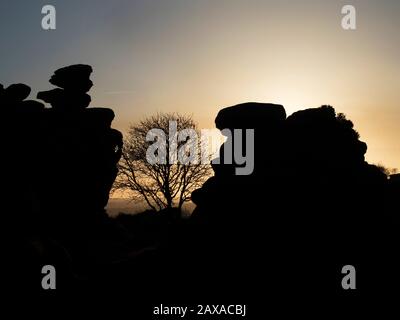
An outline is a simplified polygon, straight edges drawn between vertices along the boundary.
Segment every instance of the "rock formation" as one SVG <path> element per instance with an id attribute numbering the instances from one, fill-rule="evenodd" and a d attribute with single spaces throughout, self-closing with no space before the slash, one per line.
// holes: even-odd
<path id="1" fill-rule="evenodd" d="M 41 267 L 45 264 L 56 265 L 58 291 L 71 287 L 74 294 L 85 284 L 94 292 L 115 292 L 111 288 L 120 288 L 126 285 L 141 298 L 146 291 L 152 304 L 156 296 L 165 298 L 190 296 L 196 303 L 205 297 L 216 302 L 223 297 L 228 303 L 264 300 L 265 290 L 286 303 L 291 293 L 294 301 L 311 296 L 329 298 L 336 294 L 343 295 L 341 267 L 354 264 L 362 283 L 360 292 L 383 292 L 387 283 L 398 283 L 398 260 L 394 254 L 398 241 L 398 225 L 394 218 L 398 211 L 399 175 L 394 175 L 389 178 L 376 167 L 367 163 L 364 158 L 367 148 L 349 120 L 329 106 L 299 111 L 287 117 L 283 106 L 274 104 L 246 103 L 223 109 L 217 114 L 216 125 L 219 129 L 252 129 L 255 133 L 254 171 L 249 175 L 236 176 L 237 163 L 224 164 L 229 140 L 220 148 L 220 164 L 213 164 L 214 176 L 191 195 L 197 206 L 191 218 L 174 227 L 167 240 L 163 236 L 156 248 L 142 248 L 140 241 L 125 246 L 128 237 L 107 217 L 104 209 L 117 172 L 117 164 L 121 156 L 122 134 L 111 127 L 115 112 L 106 108 L 89 108 L 92 67 L 85 65 L 74 65 L 57 70 L 49 81 L 58 88 L 39 93 L 37 97 L 50 104 L 52 108 L 45 108 L 42 103 L 27 99 L 31 88 L 22 84 L 15 84 L 5 88 L 0 84 L 0 107 L 3 115 L 2 144 L 4 152 L 2 174 L 6 200 L 3 226 L 12 254 L 4 260 L 11 261 L 12 286 L 18 289 L 29 287 L 40 289 Z M 260 312 L 265 312 L 264 303 L 253 304 L 252 313 L 258 306 Z"/>
<path id="2" fill-rule="evenodd" d="M 92 68 L 87 65 L 74 65 L 57 70 L 49 81 L 60 88 L 39 93 L 37 97 L 51 104 L 51 108 L 46 108 L 39 101 L 25 101 L 30 92 L 30 88 L 22 84 L 17 84 L 4 88 L 0 85 L 0 104 L 6 123 L 3 146 L 7 152 L 6 163 L 3 167 L 8 187 L 7 195 L 10 205 L 8 219 L 8 228 L 13 237 L 20 237 L 20 248 L 13 250 L 22 257 L 27 247 L 42 264 L 46 258 L 39 253 L 45 253 L 52 258 L 50 262 L 57 263 L 57 256 L 69 257 L 73 264 L 84 265 L 98 258 L 109 258 L 107 250 L 113 246 L 112 241 L 117 242 L 110 234 L 109 223 L 104 208 L 108 201 L 109 193 L 117 173 L 117 164 L 121 155 L 122 133 L 110 127 L 115 113 L 108 108 L 87 108 L 91 97 L 86 93 L 93 85 L 89 78 Z M 102 237 L 113 239 L 103 244 L 99 244 Z M 39 244 L 40 250 L 33 248 L 34 243 Z M 29 264 L 26 260 L 23 264 L 27 269 Z M 93 257 L 95 251 L 100 253 L 97 257 Z M 33 279 L 41 276 L 39 272 Z M 35 270 L 35 263 L 30 269 Z M 63 263 L 61 268 L 68 264 Z"/>
<path id="3" fill-rule="evenodd" d="M 37 98 L 51 104 L 52 108 L 63 110 L 83 109 L 89 106 L 91 99 L 87 92 L 89 91 L 93 84 L 89 77 L 92 72 L 92 68 L 88 65 L 79 64 L 77 65 L 68 66 L 57 70 L 48 82 L 60 88 L 53 89 L 48 91 L 39 92 Z"/>
<path id="4" fill-rule="evenodd" d="M 232 275 L 241 270 L 248 273 L 247 281 L 265 281 L 264 285 L 289 291 L 295 288 L 302 288 L 304 294 L 313 290 L 332 293 L 340 293 L 340 285 L 336 287 L 337 281 L 335 268 L 340 271 L 341 266 L 352 263 L 368 278 L 371 292 L 381 284 L 372 272 L 378 260 L 387 267 L 396 265 L 396 258 L 391 252 L 394 244 L 398 241 L 392 217 L 386 207 L 388 179 L 376 166 L 368 164 L 364 158 L 367 147 L 353 128 L 353 123 L 329 106 L 299 111 L 287 117 L 283 106 L 270 104 L 246 103 L 220 110 L 215 121 L 218 129 L 246 128 L 255 130 L 255 157 L 253 174 L 245 176 L 234 175 L 238 163 L 213 165 L 214 175 L 199 189 L 192 193 L 192 200 L 197 206 L 191 218 L 195 228 L 198 242 L 220 271 L 211 281 L 221 281 L 229 267 Z M 226 146 L 221 145 L 220 158 L 224 156 Z M 309 268 L 313 268 L 311 278 L 306 276 Z M 274 274 L 274 279 L 268 279 L 268 274 Z M 308 284 L 314 289 L 307 292 Z M 394 187 L 396 178 L 390 179 Z M 275 269 L 271 264 L 278 265 Z"/>

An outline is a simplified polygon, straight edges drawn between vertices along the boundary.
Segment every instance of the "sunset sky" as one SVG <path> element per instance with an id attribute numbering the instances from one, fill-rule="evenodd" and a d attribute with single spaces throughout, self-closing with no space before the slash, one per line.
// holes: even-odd
<path id="1" fill-rule="evenodd" d="M 211 0 L 118 0 L 40 1 L 0 0 L 0 16 L 1 82 L 5 85 L 21 81 L 32 87 L 31 98 L 35 98 L 37 91 L 53 88 L 47 81 L 55 69 L 70 64 L 85 63 L 93 66 L 92 106 L 109 107 L 114 109 L 116 116 L 114 127 L 124 132 L 131 122 L 158 111 L 173 111 L 192 114 L 202 128 L 213 128 L 215 115 L 223 107 L 247 101 L 270 102 L 284 104 L 288 114 L 300 109 L 330 104 L 353 121 L 363 140 L 368 144 L 367 160 L 372 163 L 380 163 L 392 168 L 400 168 L 400 0 L 350 0 L 346 1 L 330 0 Z M 46 31 L 41 28 L 41 7 L 46 4 L 53 4 L 57 11 L 56 30 Z M 341 7 L 347 4 L 353 4 L 357 11 L 357 30 L 344 30 L 341 26 Z"/>

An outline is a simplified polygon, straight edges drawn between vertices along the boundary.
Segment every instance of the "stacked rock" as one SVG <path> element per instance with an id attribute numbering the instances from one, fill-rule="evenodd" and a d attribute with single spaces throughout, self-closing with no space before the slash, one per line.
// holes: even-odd
<path id="1" fill-rule="evenodd" d="M 89 77 L 92 72 L 92 66 L 81 64 L 77 64 L 58 69 L 51 78 L 49 82 L 59 88 L 51 89 L 53 90 L 39 92 L 37 98 L 51 104 L 52 108 L 63 110 L 79 110 L 88 107 L 91 101 L 91 97 L 86 93 L 89 91 L 93 84 Z"/>
<path id="2" fill-rule="evenodd" d="M 237 208 L 242 203 L 242 208 L 251 207 L 257 202 L 252 199 L 259 197 L 266 199 L 266 195 L 271 194 L 271 203 L 280 204 L 275 202 L 288 196 L 289 192 L 293 192 L 293 197 L 299 197 L 303 190 L 312 191 L 329 190 L 339 188 L 335 192 L 358 186 L 367 185 L 381 186 L 386 183 L 386 178 L 376 167 L 365 162 L 364 156 L 367 149 L 366 144 L 359 140 L 359 135 L 353 128 L 353 123 L 341 114 L 337 114 L 332 106 L 325 106 L 299 111 L 286 118 L 285 110 L 282 105 L 259 103 L 245 103 L 222 109 L 218 114 L 215 121 L 217 128 L 221 130 L 227 129 L 231 132 L 236 129 L 254 129 L 254 169 L 249 176 L 237 176 L 234 169 L 241 165 L 234 162 L 226 165 L 223 158 L 226 154 L 226 145 L 230 144 L 229 151 L 233 153 L 228 157 L 234 160 L 235 156 L 232 150 L 236 145 L 231 141 L 233 134 L 229 135 L 227 140 L 220 148 L 220 164 L 212 166 L 215 174 L 202 188 L 193 192 L 192 199 L 199 206 L 195 211 L 194 218 L 201 211 L 201 207 L 210 204 L 220 203 L 224 195 L 229 199 L 248 198 L 233 206 L 231 211 L 225 209 L 230 205 L 223 203 L 224 209 L 219 210 L 219 214 L 212 218 L 217 219 L 219 215 L 233 219 L 238 211 L 240 220 L 245 218 Z M 240 144 L 245 145 L 244 132 Z M 203 211 L 208 215 L 213 209 Z M 340 182 L 345 185 L 339 187 Z"/>
<path id="3" fill-rule="evenodd" d="M 263 145 L 263 148 L 258 149 L 255 155 L 254 163 L 263 165 L 256 165 L 251 176 L 253 177 L 260 174 L 262 170 L 273 168 L 276 164 L 276 157 L 279 153 L 278 148 L 279 148 L 283 125 L 286 118 L 286 112 L 282 105 L 266 103 L 257 103 L 251 102 L 237 105 L 220 110 L 215 120 L 216 127 L 224 134 L 225 129 L 229 129 L 228 140 L 222 146 L 219 153 L 220 157 L 220 163 L 224 163 L 223 158 L 225 154 L 225 145 L 230 142 L 233 147 L 235 141 L 229 141 L 235 137 L 234 130 L 241 130 L 242 139 L 241 144 L 246 146 L 246 135 L 245 130 L 249 129 L 254 130 L 255 145 Z M 235 174 L 234 169 L 238 166 L 235 162 L 235 157 L 233 157 L 233 166 L 221 165 L 214 165 L 215 174 L 218 175 L 220 171 L 226 174 L 230 171 L 230 174 Z"/>
<path id="4" fill-rule="evenodd" d="M 215 211 L 211 208 L 203 211 L 202 206 L 214 205 L 220 203 L 223 195 L 237 200 L 260 189 L 256 185 L 261 181 L 265 180 L 264 187 L 269 183 L 273 183 L 272 179 L 277 180 L 283 171 L 279 168 L 284 167 L 282 160 L 283 131 L 286 117 L 286 112 L 282 105 L 265 103 L 244 103 L 220 110 L 215 120 L 216 127 L 224 134 L 226 128 L 228 133 L 226 142 L 220 147 L 218 164 L 212 164 L 215 176 L 209 179 L 203 187 L 192 193 L 192 199 L 198 206 L 193 215 L 193 219 L 200 218 L 200 211 L 205 215 Z M 236 144 L 234 130 L 241 130 L 242 141 L 238 142 L 243 146 L 246 145 L 246 133 L 247 129 L 254 130 L 254 141 L 255 149 L 254 155 L 247 155 L 254 164 L 251 175 L 236 175 L 236 169 L 244 165 L 236 163 L 233 148 Z M 228 210 L 217 210 L 219 215 L 212 215 L 212 219 L 224 219 L 228 217 L 235 220 L 235 215 Z M 224 159 L 226 157 L 232 159 L 232 163 L 227 163 Z M 249 202 L 243 202 L 244 207 L 252 204 Z M 229 149 L 232 154 L 226 154 Z"/>
<path id="5" fill-rule="evenodd" d="M 4 90 L 3 85 L 1 85 L 0 94 L 1 103 L 10 104 L 15 104 L 21 102 L 26 99 L 29 95 L 31 91 L 30 87 L 24 84 L 13 84 L 11 85 L 5 89 Z"/>
<path id="6" fill-rule="evenodd" d="M 234 274 L 246 272 L 249 277 L 248 283 L 259 283 L 268 273 L 279 279 L 276 284 L 277 288 L 303 288 L 305 293 L 308 283 L 302 282 L 309 266 L 319 265 L 311 288 L 334 292 L 336 283 L 331 281 L 336 271 L 331 271 L 349 260 L 360 262 L 360 269 L 373 270 L 375 261 L 381 261 L 382 247 L 389 252 L 396 241 L 387 237 L 394 234 L 389 211 L 385 208 L 388 179 L 376 166 L 368 164 L 364 159 L 366 144 L 361 141 L 351 122 L 329 106 L 299 111 L 286 118 L 284 108 L 278 105 L 247 103 L 220 110 L 215 125 L 220 129 L 254 129 L 254 171 L 249 175 L 235 175 L 235 169 L 242 163 L 233 163 L 213 165 L 215 175 L 207 180 L 203 187 L 192 193 L 192 201 L 197 205 L 191 217 L 194 227 L 195 242 L 201 243 L 202 250 L 212 257 L 213 265 L 221 268 L 218 282 L 228 268 Z M 226 147 L 227 140 L 220 150 L 221 159 L 227 148 L 234 158 L 234 147 Z M 273 279 L 266 277 L 264 285 L 274 287 Z M 268 263 L 279 264 L 279 272 Z M 392 177 L 393 191 L 398 177 Z M 385 258 L 390 260 L 394 257 L 389 253 Z M 384 265 L 392 265 L 391 261 Z"/>
<path id="7" fill-rule="evenodd" d="M 10 219 L 9 225 L 14 224 L 14 219 L 26 218 L 30 216 L 27 214 L 32 207 L 30 202 L 32 197 L 29 191 L 32 178 L 37 157 L 35 155 L 37 151 L 34 141 L 39 134 L 40 128 L 40 119 L 43 115 L 44 105 L 38 101 L 30 100 L 26 100 L 31 91 L 30 87 L 21 83 L 16 84 L 12 84 L 5 88 L 0 83 L 0 108 L 3 121 L 1 129 L 1 144 L 4 151 L 2 158 L 2 178 L 7 186 L 5 197 L 10 204 L 15 203 L 19 203 L 20 211 L 20 217 L 9 214 L 7 218 Z M 3 207 L 5 213 L 10 209 L 10 213 L 14 208 L 6 208 L 8 204 Z M 25 181 L 23 189 L 20 184 L 23 179 Z M 19 168 L 16 170 L 9 170 L 12 168 Z"/>
<path id="8" fill-rule="evenodd" d="M 44 108 L 44 105 L 36 101 L 25 100 L 32 90 L 25 84 L 13 84 L 6 88 L 0 85 L 0 104 L 7 120 L 5 127 L 6 134 L 2 135 L 5 140 L 3 144 L 8 155 L 5 168 L 20 168 L 16 171 L 5 171 L 4 175 L 9 173 L 8 182 L 11 190 L 21 190 L 17 193 L 10 192 L 9 198 L 13 199 L 14 193 L 24 200 L 15 199 L 12 203 L 21 202 L 20 214 L 25 222 L 24 226 L 31 228 L 38 227 L 54 231 L 57 237 L 65 236 L 70 241 L 69 233 L 79 228 L 83 229 L 104 218 L 110 190 L 117 174 L 117 164 L 121 155 L 122 141 L 122 133 L 110 127 L 115 115 L 112 109 L 104 108 L 87 108 L 90 102 L 90 96 L 86 93 L 93 85 L 89 78 L 93 68 L 88 65 L 77 64 L 62 68 L 54 72 L 49 82 L 59 88 L 38 93 L 37 97 L 51 104 L 52 108 Z M 26 181 L 23 188 L 19 187 L 22 180 Z"/>
<path id="9" fill-rule="evenodd" d="M 5 88 L 0 83 L 0 105 L 8 107 L 17 110 L 21 108 L 29 110 L 36 110 L 44 108 L 44 105 L 36 101 L 32 100 L 25 100 L 29 95 L 31 91 L 30 87 L 24 84 L 18 83 L 20 84 L 13 84 Z"/>
<path id="10" fill-rule="evenodd" d="M 59 88 L 47 91 L 39 92 L 37 97 L 51 104 L 52 108 L 46 110 L 41 121 L 43 134 L 42 142 L 45 142 L 42 151 L 43 158 L 57 158 L 56 162 L 47 163 L 42 169 L 42 189 L 52 196 L 43 206 L 49 209 L 61 202 L 67 201 L 61 211 L 65 211 L 65 215 L 91 219 L 91 214 L 102 212 L 108 200 L 108 195 L 117 172 L 116 165 L 121 154 L 122 136 L 120 132 L 110 127 L 115 114 L 110 108 L 87 108 L 91 99 L 87 93 L 93 84 L 89 77 L 93 71 L 91 65 L 77 64 L 57 69 L 48 81 Z M 52 170 L 59 172 L 58 177 L 51 174 Z"/>
<path id="11" fill-rule="evenodd" d="M 0 98 L 1 112 L 6 120 L 2 128 L 2 145 L 4 150 L 2 172 L 3 183 L 7 189 L 5 197 L 10 205 L 4 205 L 7 220 L 4 224 L 10 233 L 10 237 L 20 238 L 18 244 L 12 243 L 14 250 L 23 261 L 16 260 L 15 265 L 28 266 L 35 270 L 37 265 L 44 265 L 44 260 L 50 259 L 57 266 L 59 253 L 65 259 L 64 251 L 68 252 L 69 259 L 73 259 L 76 265 L 108 258 L 105 252 L 108 244 L 103 245 L 99 239 L 109 235 L 108 219 L 104 208 L 108 201 L 109 193 L 117 173 L 117 164 L 121 155 L 122 141 L 122 134 L 111 127 L 114 116 L 113 110 L 106 108 L 87 108 L 90 102 L 90 97 L 87 93 L 92 86 L 92 82 L 89 78 L 92 71 L 92 66 L 79 64 L 62 68 L 54 72 L 49 82 L 58 87 L 52 90 L 40 92 L 37 97 L 51 104 L 51 108 L 46 108 L 40 102 L 25 100 L 31 91 L 28 86 L 21 84 L 14 84 L 6 88 L 0 84 Z M 43 250 L 35 250 L 33 243 L 39 243 Z M 22 252 L 27 246 L 31 252 Z M 62 261 L 62 266 L 70 264 Z M 49 256 L 43 257 L 43 252 Z M 58 244 L 53 248 L 54 243 Z"/>

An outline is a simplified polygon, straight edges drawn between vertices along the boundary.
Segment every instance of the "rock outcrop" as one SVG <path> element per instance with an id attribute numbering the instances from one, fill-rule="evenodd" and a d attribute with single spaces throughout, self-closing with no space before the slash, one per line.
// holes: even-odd
<path id="1" fill-rule="evenodd" d="M 92 68 L 88 65 L 79 64 L 77 65 L 68 66 L 57 70 L 48 82 L 60 88 L 53 89 L 48 91 L 39 92 L 37 98 L 51 104 L 52 108 L 63 110 L 75 110 L 83 109 L 89 106 L 91 99 L 87 92 L 89 91 L 93 84 L 89 77 L 92 72 Z"/>
<path id="2" fill-rule="evenodd" d="M 379 261 L 389 268 L 398 264 L 392 252 L 397 233 L 390 212 L 386 207 L 389 183 L 386 176 L 378 167 L 368 164 L 364 158 L 367 147 L 353 128 L 353 123 L 329 106 L 299 111 L 286 118 L 284 109 L 281 105 L 246 103 L 220 110 L 215 125 L 220 129 L 255 129 L 254 171 L 249 175 L 236 175 L 234 170 L 240 164 L 213 164 L 214 175 L 199 189 L 192 193 L 192 200 L 197 206 L 191 219 L 197 230 L 197 239 L 220 270 L 219 277 L 223 278 L 225 268 L 231 268 L 233 273 L 247 270 L 249 283 L 265 280 L 265 286 L 276 288 L 285 288 L 285 292 L 297 288 L 302 288 L 304 294 L 316 291 L 340 294 L 340 279 L 337 287 L 336 272 L 340 272 L 342 266 L 352 263 L 361 271 L 362 276 L 368 276 L 371 292 L 382 285 L 372 272 Z M 229 139 L 221 146 L 220 157 L 222 161 Z M 310 266 L 314 266 L 312 278 L 305 276 Z M 272 273 L 277 280 L 262 277 Z M 389 180 L 395 185 L 396 176 Z M 212 281 L 220 281 L 217 275 Z M 241 262 L 234 258 L 240 256 Z M 270 266 L 278 264 L 277 269 Z M 311 285 L 312 291 L 306 291 Z"/>
<path id="3" fill-rule="evenodd" d="M 74 65 L 57 70 L 49 81 L 61 88 L 39 93 L 37 97 L 51 104 L 51 108 L 45 108 L 41 102 L 25 100 L 30 92 L 30 88 L 22 84 L 12 85 L 6 88 L 0 87 L 0 106 L 6 123 L 3 147 L 8 151 L 3 170 L 8 189 L 7 195 L 9 205 L 6 225 L 10 234 L 18 239 L 14 244 L 18 259 L 32 255 L 42 263 L 48 258 L 51 264 L 59 262 L 58 255 L 70 261 L 59 266 L 61 270 L 69 265 L 86 265 L 73 271 L 80 272 L 100 256 L 106 260 L 109 258 L 107 250 L 117 242 L 113 236 L 105 210 L 111 188 L 117 174 L 117 164 L 121 155 L 122 145 L 122 134 L 111 127 L 115 112 L 107 108 L 87 108 L 91 97 L 86 93 L 93 85 L 89 78 L 92 68 L 86 65 Z M 29 270 L 28 275 L 36 270 L 34 260 L 19 263 Z M 40 277 L 40 271 L 36 276 L 24 278 L 28 283 Z M 100 239 L 111 237 L 110 243 Z M 100 252 L 96 257 L 95 251 Z"/>

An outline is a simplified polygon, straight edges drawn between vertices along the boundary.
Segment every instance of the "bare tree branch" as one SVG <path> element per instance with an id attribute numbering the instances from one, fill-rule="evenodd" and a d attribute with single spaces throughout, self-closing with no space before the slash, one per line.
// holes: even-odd
<path id="1" fill-rule="evenodd" d="M 190 164 L 186 165 L 178 163 L 170 164 L 168 155 L 170 148 L 168 137 L 170 121 L 176 121 L 178 132 L 184 129 L 194 129 L 198 132 L 197 127 L 191 116 L 180 115 L 178 114 L 159 113 L 150 117 L 144 119 L 137 124 L 131 126 L 122 149 L 122 155 L 119 165 L 119 173 L 112 190 L 128 190 L 135 199 L 143 199 L 149 207 L 154 210 L 160 210 L 164 208 L 178 207 L 180 210 L 184 203 L 190 200 L 190 196 L 192 191 L 201 186 L 211 173 L 211 169 L 210 165 L 198 164 Z M 166 144 L 167 154 L 166 164 L 151 164 L 147 161 L 146 156 L 147 149 L 153 143 L 146 141 L 146 135 L 152 129 L 162 129 L 166 135 L 167 140 Z M 200 159 L 201 144 L 200 140 L 197 150 L 199 159 Z M 185 143 L 181 141 L 178 145 L 178 149 Z"/>

